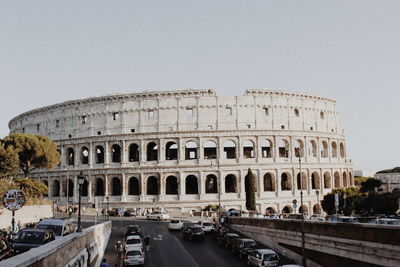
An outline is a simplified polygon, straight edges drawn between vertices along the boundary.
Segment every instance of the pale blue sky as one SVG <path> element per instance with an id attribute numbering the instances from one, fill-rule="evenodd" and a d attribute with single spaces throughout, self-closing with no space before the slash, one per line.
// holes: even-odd
<path id="1" fill-rule="evenodd" d="M 68 100 L 115 93 L 193 88 L 213 88 L 221 95 L 242 95 L 247 88 L 272 88 L 293 92 L 303 92 L 337 99 L 340 116 L 348 141 L 348 152 L 353 160 L 355 169 L 376 170 L 400 165 L 399 111 L 400 83 L 400 1 L 281 1 L 134 1 L 53 1 L 10 1 L 2 1 L 0 9 L 0 86 L 1 93 L 0 138 L 8 134 L 8 122 L 12 117 L 31 109 Z"/>

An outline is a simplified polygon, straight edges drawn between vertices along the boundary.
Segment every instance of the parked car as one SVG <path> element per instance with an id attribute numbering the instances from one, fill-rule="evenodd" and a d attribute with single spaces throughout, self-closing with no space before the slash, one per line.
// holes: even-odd
<path id="1" fill-rule="evenodd" d="M 253 239 L 245 238 L 239 238 L 235 240 L 234 241 L 232 245 L 232 253 L 237 254 L 239 254 L 239 258 L 242 259 L 247 258 L 247 257 L 251 251 L 252 251 L 256 248 L 257 244 Z"/>
<path id="2" fill-rule="evenodd" d="M 52 230 L 46 229 L 24 229 L 19 232 L 17 238 L 14 240 L 13 247 L 14 254 L 19 254 L 27 251 L 33 248 L 37 247 L 55 240 L 54 232 Z"/>
<path id="3" fill-rule="evenodd" d="M 126 209 L 124 215 L 124 216 L 129 217 L 136 217 L 137 215 L 136 210 L 134 209 Z"/>
<path id="4" fill-rule="evenodd" d="M 183 225 L 182 221 L 179 219 L 171 219 L 168 225 L 168 230 L 180 230 L 182 229 Z"/>
<path id="5" fill-rule="evenodd" d="M 264 215 L 261 213 L 254 213 L 249 217 L 254 218 L 264 218 Z"/>
<path id="6" fill-rule="evenodd" d="M 277 214 L 268 214 L 264 217 L 266 218 L 271 219 L 279 219 L 279 215 Z"/>
<path id="7" fill-rule="evenodd" d="M 141 230 L 139 225 L 130 225 L 126 227 L 125 232 L 125 238 L 130 235 L 137 235 L 141 236 Z"/>
<path id="8" fill-rule="evenodd" d="M 119 210 L 118 208 L 115 208 L 108 210 L 107 213 L 109 216 L 118 216 L 119 214 Z"/>
<path id="9" fill-rule="evenodd" d="M 238 234 L 234 233 L 227 233 L 224 237 L 223 245 L 224 245 L 226 249 L 231 248 L 232 244 L 233 244 L 234 240 L 240 238 Z"/>
<path id="10" fill-rule="evenodd" d="M 126 237 L 125 243 L 124 247 L 126 251 L 129 248 L 134 247 L 142 249 L 143 248 L 143 244 L 140 236 L 138 235 L 130 235 Z"/>
<path id="11" fill-rule="evenodd" d="M 147 220 L 158 220 L 158 221 L 162 220 L 166 220 L 170 219 L 170 214 L 169 216 L 168 212 L 162 211 L 163 212 L 158 211 L 154 211 L 156 212 L 153 212 L 147 215 Z"/>
<path id="12" fill-rule="evenodd" d="M 205 236 L 204 232 L 202 228 L 198 226 L 186 226 L 188 227 L 183 227 L 182 230 L 183 237 L 188 239 L 191 240 L 195 240 L 195 239 L 203 241 L 205 240 Z"/>
<path id="13" fill-rule="evenodd" d="M 76 226 L 71 223 L 70 219 L 44 219 L 37 224 L 36 229 L 46 229 L 53 230 L 56 239 L 59 238 L 63 237 L 69 234 L 76 232 Z"/>
<path id="14" fill-rule="evenodd" d="M 325 219 L 321 216 L 317 214 L 312 214 L 314 215 L 311 215 L 309 219 L 312 221 L 325 221 Z"/>
<path id="15" fill-rule="evenodd" d="M 373 224 L 388 225 L 393 225 L 400 226 L 400 221 L 399 219 L 385 218 L 377 218 L 368 222 L 369 224 Z"/>
<path id="16" fill-rule="evenodd" d="M 246 210 L 241 210 L 231 209 L 227 212 L 227 216 L 230 217 L 249 217 L 249 212 Z"/>
<path id="17" fill-rule="evenodd" d="M 213 223 L 206 221 L 199 221 L 195 224 L 201 227 L 204 231 L 205 233 L 209 233 L 213 231 L 214 231 L 214 227 Z"/>
<path id="18" fill-rule="evenodd" d="M 335 216 L 328 216 L 326 220 L 328 222 L 334 222 L 351 223 L 359 223 L 359 220 L 357 218 L 350 216 L 337 216 L 333 215 Z"/>
<path id="19" fill-rule="evenodd" d="M 131 266 L 140 265 L 144 265 L 145 259 L 145 255 L 143 250 L 137 247 L 130 247 L 126 249 L 123 262 L 124 266 Z"/>
<path id="20" fill-rule="evenodd" d="M 274 251 L 270 249 L 257 249 L 253 251 L 248 255 L 248 265 L 251 266 L 263 267 L 266 266 L 279 266 L 279 263 L 280 259 L 277 253 Z"/>

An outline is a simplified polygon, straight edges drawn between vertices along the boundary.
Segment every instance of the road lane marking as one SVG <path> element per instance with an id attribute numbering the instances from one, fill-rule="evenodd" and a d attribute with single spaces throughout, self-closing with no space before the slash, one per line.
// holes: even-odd
<path id="1" fill-rule="evenodd" d="M 177 242 L 181 248 L 185 255 L 186 254 L 190 260 L 195 264 L 193 265 L 189 265 L 191 266 L 195 266 L 200 267 L 194 259 L 181 243 L 174 235 L 172 235 L 173 237 Z"/>

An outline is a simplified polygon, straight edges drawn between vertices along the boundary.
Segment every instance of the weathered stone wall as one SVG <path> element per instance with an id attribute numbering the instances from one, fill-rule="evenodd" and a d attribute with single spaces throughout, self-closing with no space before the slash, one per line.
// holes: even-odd
<path id="1" fill-rule="evenodd" d="M 29 250 L 29 251 L 6 260 L 0 262 L 0 267 L 11 267 L 15 266 L 22 267 L 28 266 L 37 267 L 54 267 L 63 266 L 67 267 L 84 266 L 99 266 L 104 254 L 111 232 L 111 222 L 106 222 L 84 229 L 82 233 L 75 233 L 49 243 L 40 247 Z"/>
<path id="2" fill-rule="evenodd" d="M 400 260 L 398 256 L 400 252 L 400 240 L 396 237 L 400 236 L 400 228 L 395 226 L 388 226 L 361 224 L 328 223 L 305 221 L 304 225 L 306 257 L 309 259 L 309 266 L 371 266 L 375 265 L 392 266 L 399 266 Z M 287 255 L 300 263 L 301 261 L 301 220 L 276 220 L 244 218 L 230 218 L 232 228 L 282 253 Z"/>

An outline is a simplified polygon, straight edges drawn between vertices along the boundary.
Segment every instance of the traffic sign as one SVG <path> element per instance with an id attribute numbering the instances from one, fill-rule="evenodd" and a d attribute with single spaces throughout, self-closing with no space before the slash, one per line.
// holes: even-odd
<path id="1" fill-rule="evenodd" d="M 25 202 L 25 198 L 23 192 L 20 190 L 16 190 L 14 189 L 7 192 L 6 192 L 3 198 L 3 201 L 4 207 L 11 211 L 15 211 L 23 207 L 23 206 Z"/>
<path id="2" fill-rule="evenodd" d="M 293 204 L 297 204 L 297 200 L 295 198 L 292 202 Z"/>

